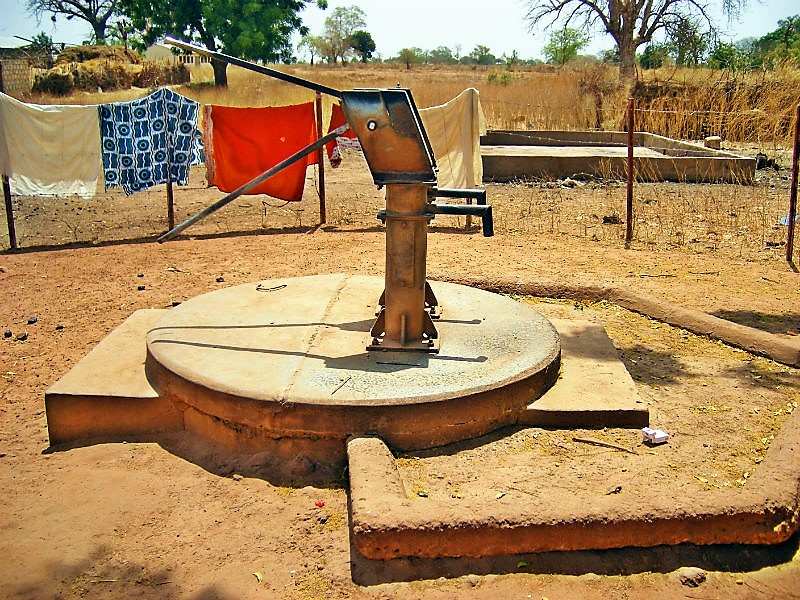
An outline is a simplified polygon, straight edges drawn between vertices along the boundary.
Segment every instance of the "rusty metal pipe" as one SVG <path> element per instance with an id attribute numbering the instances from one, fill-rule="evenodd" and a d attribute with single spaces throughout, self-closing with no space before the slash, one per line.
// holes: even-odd
<path id="1" fill-rule="evenodd" d="M 427 249 L 427 227 L 430 216 L 426 209 L 429 186 L 424 184 L 410 185 L 389 184 L 386 188 L 386 264 L 384 297 L 385 301 L 382 318 L 383 325 L 382 339 L 370 346 L 369 349 L 395 350 L 430 350 L 432 346 L 430 316 L 425 309 L 426 257 Z"/>

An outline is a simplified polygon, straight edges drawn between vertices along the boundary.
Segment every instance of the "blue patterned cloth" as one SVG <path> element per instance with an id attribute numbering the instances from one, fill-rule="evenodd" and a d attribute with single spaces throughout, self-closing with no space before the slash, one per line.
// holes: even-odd
<path id="1" fill-rule="evenodd" d="M 202 152 L 202 137 L 196 126 L 199 104 L 169 89 L 162 88 L 139 100 L 99 105 L 102 154 L 106 189 L 120 185 L 128 195 L 168 181 L 183 185 L 188 184 L 189 166 L 203 163 Z"/>

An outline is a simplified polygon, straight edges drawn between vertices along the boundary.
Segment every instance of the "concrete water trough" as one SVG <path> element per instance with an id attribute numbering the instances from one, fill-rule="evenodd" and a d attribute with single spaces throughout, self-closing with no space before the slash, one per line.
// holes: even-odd
<path id="1" fill-rule="evenodd" d="M 626 179 L 627 133 L 618 131 L 514 131 L 494 130 L 481 137 L 481 149 L 485 181 L 504 182 L 528 178 L 561 179 L 583 174 L 604 178 Z M 644 132 L 634 132 L 634 166 L 636 180 L 641 182 L 668 181 L 751 184 L 753 180 L 756 167 L 756 159 Z"/>

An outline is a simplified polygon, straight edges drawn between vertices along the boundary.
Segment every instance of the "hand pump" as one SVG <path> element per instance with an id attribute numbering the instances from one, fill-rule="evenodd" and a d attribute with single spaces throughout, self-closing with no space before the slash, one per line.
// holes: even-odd
<path id="1" fill-rule="evenodd" d="M 350 127 L 357 135 L 375 183 L 379 188 L 386 185 L 386 209 L 378 215 L 386 223 L 386 254 L 385 289 L 379 301 L 380 310 L 370 333 L 369 350 L 438 352 L 438 333 L 432 321 L 440 314 L 437 300 L 426 280 L 427 229 L 429 221 L 437 214 L 468 214 L 483 217 L 484 235 L 492 235 L 492 207 L 486 205 L 484 190 L 436 190 L 436 165 L 432 149 L 410 90 L 402 88 L 338 90 L 234 57 L 167 37 L 165 43 L 339 98 Z M 159 243 L 168 240 L 192 224 L 222 207 L 270 177 L 319 148 L 347 130 L 346 124 L 299 151 L 158 238 Z M 434 204 L 433 200 L 439 195 L 446 197 L 478 197 L 479 206 Z"/>

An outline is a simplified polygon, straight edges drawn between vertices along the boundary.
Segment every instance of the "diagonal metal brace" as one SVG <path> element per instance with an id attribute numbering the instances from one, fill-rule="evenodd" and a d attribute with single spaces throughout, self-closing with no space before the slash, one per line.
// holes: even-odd
<path id="1" fill-rule="evenodd" d="M 238 188 L 221 199 L 192 216 L 157 238 L 158 244 L 167 241 L 196 222 L 211 214 L 289 166 L 302 159 L 332 141 L 349 129 L 349 124 L 344 124 L 331 132 L 315 141 Z"/>

